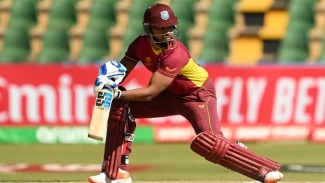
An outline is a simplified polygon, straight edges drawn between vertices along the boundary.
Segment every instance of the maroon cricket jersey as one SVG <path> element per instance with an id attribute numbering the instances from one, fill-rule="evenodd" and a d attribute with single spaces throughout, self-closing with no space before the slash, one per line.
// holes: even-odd
<path id="1" fill-rule="evenodd" d="M 171 93 L 179 95 L 185 95 L 190 93 L 196 90 L 202 86 L 209 76 L 207 71 L 195 62 L 189 53 L 186 47 L 178 40 L 174 40 L 174 48 L 169 49 L 165 50 L 155 48 L 145 35 L 140 35 L 130 44 L 127 51 L 125 55 L 128 59 L 136 63 L 140 60 L 146 68 L 153 73 L 153 72 L 157 72 L 165 76 L 170 77 L 174 79 L 170 86 L 167 88 Z"/>

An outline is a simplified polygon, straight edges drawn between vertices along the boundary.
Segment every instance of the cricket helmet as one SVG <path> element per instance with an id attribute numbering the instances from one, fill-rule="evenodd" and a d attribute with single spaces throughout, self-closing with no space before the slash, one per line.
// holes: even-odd
<path id="1" fill-rule="evenodd" d="M 170 41 L 158 42 L 155 40 L 155 36 L 159 36 L 157 35 L 153 35 L 152 31 L 151 30 L 152 27 L 159 28 L 173 26 L 173 30 L 171 33 L 173 38 L 172 40 L 180 38 L 180 29 L 178 25 L 179 24 L 178 19 L 175 15 L 173 11 L 168 5 L 164 4 L 157 3 L 147 8 L 144 14 L 143 21 L 143 26 L 145 33 L 151 42 L 155 43 L 156 44 L 162 43 L 169 44 Z"/>

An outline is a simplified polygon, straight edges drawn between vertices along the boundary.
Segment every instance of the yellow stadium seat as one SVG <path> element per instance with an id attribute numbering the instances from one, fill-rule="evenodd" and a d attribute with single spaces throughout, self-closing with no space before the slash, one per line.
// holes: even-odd
<path id="1" fill-rule="evenodd" d="M 308 47 L 309 45 L 309 55 L 307 59 L 307 61 L 314 62 L 318 60 L 322 52 L 323 43 L 321 39 L 311 39 L 309 42 Z"/>
<path id="2" fill-rule="evenodd" d="M 4 30 L 7 28 L 9 21 L 10 17 L 10 13 L 11 7 L 13 3 L 13 0 L 3 0 L 1 1 L 0 2 L 0 28 Z"/>
<path id="3" fill-rule="evenodd" d="M 315 3 L 315 27 L 308 31 L 310 32 L 308 33 L 309 39 L 309 56 L 307 59 L 308 61 L 313 62 L 318 61 L 322 52 L 323 44 L 323 38 L 325 30 L 325 0 L 319 0 L 319 1 Z"/>
<path id="4" fill-rule="evenodd" d="M 318 4 L 317 2 L 316 4 L 316 8 L 315 6 L 316 11 L 315 18 L 316 25 L 314 26 L 318 29 L 320 29 L 324 31 L 325 29 L 325 0 L 319 0 Z"/>
<path id="5" fill-rule="evenodd" d="M 237 5 L 237 10 L 243 12 L 266 12 L 271 7 L 274 2 L 274 0 L 240 0 Z"/>
<path id="6" fill-rule="evenodd" d="M 254 65 L 258 63 L 261 58 L 263 54 L 263 44 L 261 40 L 257 37 L 254 37 L 246 36 L 244 37 L 237 37 L 230 41 L 230 54 L 228 58 L 228 63 L 231 65 Z"/>
<path id="7" fill-rule="evenodd" d="M 270 11 L 265 13 L 264 21 L 264 25 L 258 34 L 262 39 L 272 39 L 278 40 L 283 38 L 285 34 L 287 26 L 289 20 L 289 16 L 287 11 L 285 10 L 272 10 Z"/>
<path id="8" fill-rule="evenodd" d="M 77 17 L 77 23 L 75 27 L 72 27 L 77 29 L 80 28 L 84 30 L 86 29 L 89 21 L 89 12 L 91 8 L 91 6 L 93 2 L 93 0 L 81 0 L 76 3 Z"/>
<path id="9" fill-rule="evenodd" d="M 38 24 L 34 27 L 35 29 L 39 28 L 40 29 L 46 29 L 47 26 L 49 21 L 50 15 L 50 11 L 53 1 L 54 0 L 42 0 L 37 3 L 38 19 Z"/>
<path id="10" fill-rule="evenodd" d="M 157 0 L 157 3 L 166 4 L 166 5 L 170 5 L 172 0 Z"/>

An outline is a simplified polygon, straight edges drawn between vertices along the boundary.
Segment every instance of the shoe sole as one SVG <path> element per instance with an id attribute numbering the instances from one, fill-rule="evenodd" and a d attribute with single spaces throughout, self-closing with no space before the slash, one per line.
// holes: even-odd
<path id="1" fill-rule="evenodd" d="M 283 177 L 284 176 L 280 176 L 276 177 L 269 177 L 265 179 L 264 183 L 276 183 L 282 179 Z"/>
<path id="2" fill-rule="evenodd" d="M 122 179 L 116 180 L 112 180 L 111 183 L 132 183 L 132 179 L 130 178 L 126 179 Z"/>
<path id="3" fill-rule="evenodd" d="M 91 183 L 99 183 L 94 181 L 91 179 L 91 178 L 88 178 L 88 181 Z"/>
<path id="4" fill-rule="evenodd" d="M 125 180 L 111 180 L 108 182 L 113 183 L 132 183 L 132 179 L 130 178 L 129 178 Z M 98 182 L 94 181 L 90 178 L 88 178 L 88 181 L 91 183 L 108 183 L 106 181 L 104 182 Z"/>

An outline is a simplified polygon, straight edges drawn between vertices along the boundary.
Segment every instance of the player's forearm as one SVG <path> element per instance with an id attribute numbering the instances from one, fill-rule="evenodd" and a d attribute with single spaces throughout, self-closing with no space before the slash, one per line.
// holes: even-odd
<path id="1" fill-rule="evenodd" d="M 140 89 L 136 89 L 124 91 L 123 90 L 120 98 L 121 99 L 133 101 L 149 101 L 153 99 L 158 93 L 157 94 L 152 92 L 149 88 L 138 88 Z"/>

